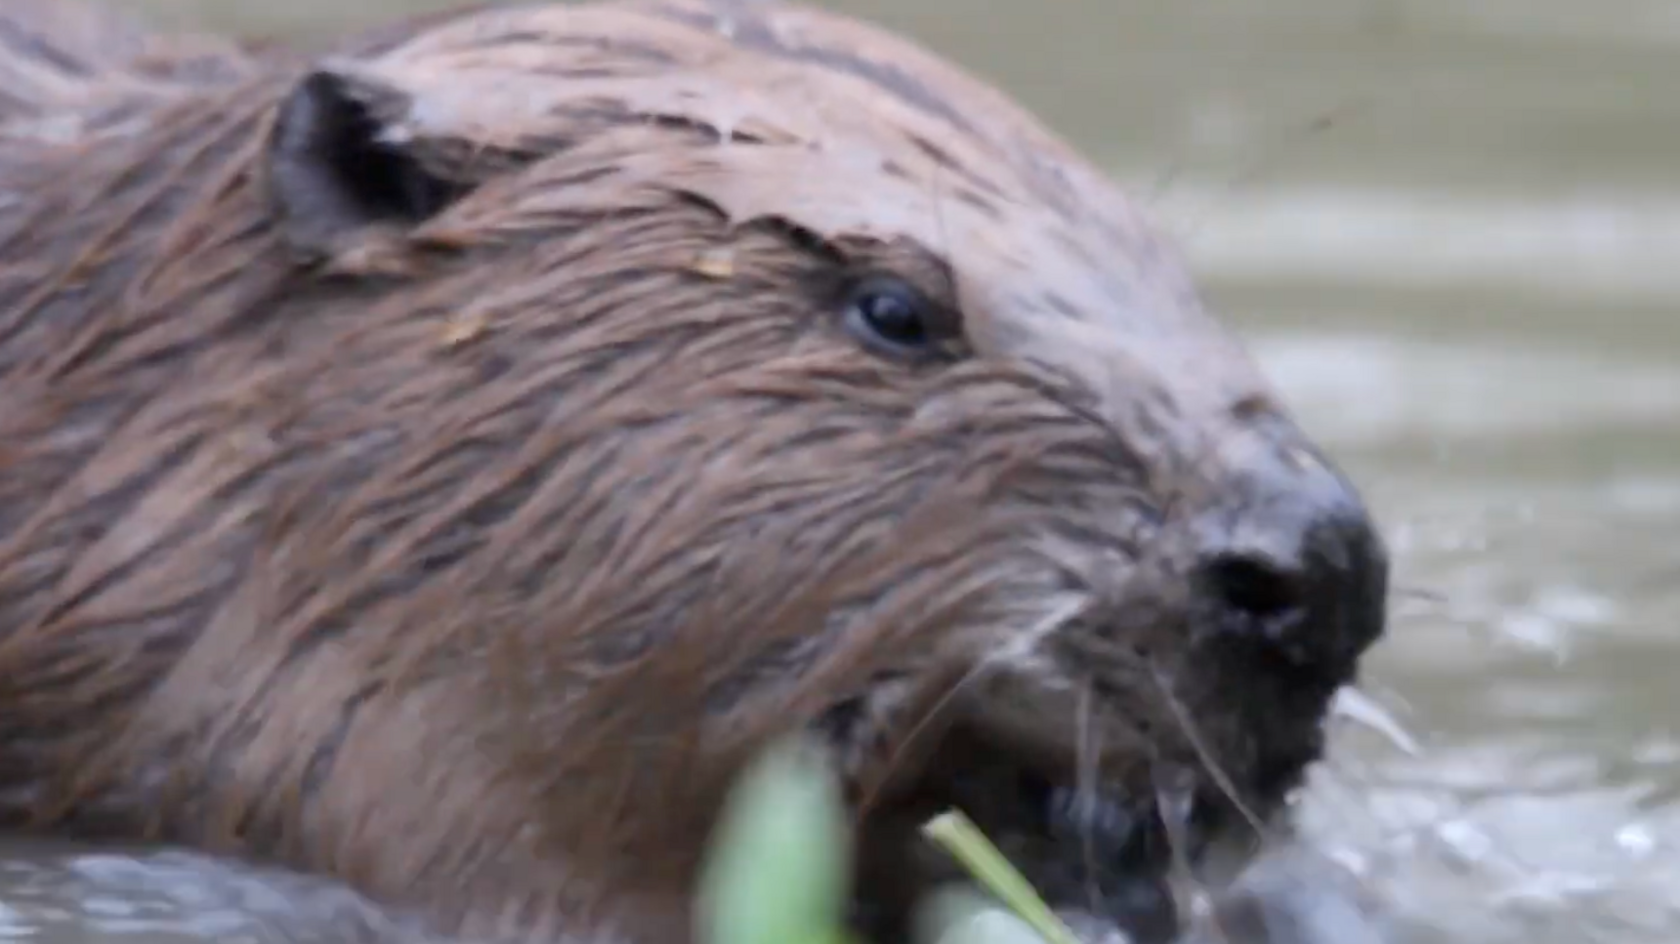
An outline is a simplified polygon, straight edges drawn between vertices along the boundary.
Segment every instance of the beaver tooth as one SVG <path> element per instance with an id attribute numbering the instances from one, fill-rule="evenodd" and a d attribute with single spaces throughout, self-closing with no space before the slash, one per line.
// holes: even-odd
<path id="1" fill-rule="evenodd" d="M 1056 786 L 1050 791 L 1048 817 L 1052 837 L 1063 841 L 1091 843 L 1099 856 L 1105 859 L 1120 858 L 1137 833 L 1139 818 L 1114 799 L 1092 790 Z"/>

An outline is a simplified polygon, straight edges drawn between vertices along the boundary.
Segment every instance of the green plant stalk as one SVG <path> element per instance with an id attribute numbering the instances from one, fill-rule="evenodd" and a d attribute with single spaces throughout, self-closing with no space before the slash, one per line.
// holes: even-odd
<path id="1" fill-rule="evenodd" d="M 952 810 L 936 816 L 922 826 L 923 834 L 945 849 L 983 886 L 1036 931 L 1049 944 L 1081 944 L 1072 932 L 1038 895 L 1031 885 L 971 820 L 960 811 Z"/>
<path id="2" fill-rule="evenodd" d="M 850 849 L 837 784 L 821 753 L 796 739 L 775 744 L 750 765 L 732 791 L 708 851 L 699 897 L 700 939 L 704 944 L 845 944 L 842 917 Z"/>

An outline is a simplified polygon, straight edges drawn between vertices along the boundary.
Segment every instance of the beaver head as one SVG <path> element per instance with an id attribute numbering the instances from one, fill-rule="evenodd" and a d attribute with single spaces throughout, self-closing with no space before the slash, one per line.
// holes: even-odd
<path id="1" fill-rule="evenodd" d="M 1171 922 L 1158 888 L 1170 858 L 1268 822 L 1319 750 L 1327 703 L 1383 629 L 1386 555 L 1356 492 L 1298 428 L 1237 342 L 1202 310 L 1181 262 L 1103 176 L 1006 98 L 913 45 L 833 14 L 792 7 L 674 1 L 476 11 L 391 34 L 309 67 L 275 55 L 154 89 L 141 121 L 27 152 L 0 213 L 0 442 L 0 817 L 71 834 L 160 838 L 333 875 L 451 929 L 680 939 L 704 842 L 732 778 L 771 738 L 806 731 L 833 749 L 857 827 L 856 923 L 877 942 L 901 936 L 909 902 L 946 868 L 915 837 L 921 818 L 956 805 L 986 828 L 1054 904 L 1149 937 Z"/>

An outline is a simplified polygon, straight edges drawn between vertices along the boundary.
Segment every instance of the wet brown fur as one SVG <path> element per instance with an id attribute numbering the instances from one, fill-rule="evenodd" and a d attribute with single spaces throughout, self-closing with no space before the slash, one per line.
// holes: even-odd
<path id="1" fill-rule="evenodd" d="M 1162 678 L 1236 777 L 1254 766 L 1266 712 L 1319 711 L 1313 698 L 1196 651 L 1184 635 L 1186 528 L 1221 495 L 1256 445 L 1244 422 L 1280 413 L 1242 351 L 1200 309 L 1181 266 L 1102 176 L 1002 96 L 904 42 L 830 13 L 695 1 L 488 11 L 367 36 L 318 67 L 302 56 L 204 41 L 174 46 L 123 26 L 54 26 L 59 5 L 0 0 L 0 168 L 0 825 L 91 837 L 164 840 L 337 876 L 381 901 L 415 906 L 439 927 L 489 935 L 667 939 L 684 934 L 686 892 L 720 795 L 743 759 L 777 733 L 837 723 L 857 796 L 916 759 L 905 734 L 952 700 L 1036 698 L 1042 722 L 1074 730 L 1074 691 L 1101 682 L 1105 772 L 1144 791 L 1151 764 L 1197 757 L 1151 679 Z M 339 78 L 451 198 L 424 220 L 362 220 L 277 203 L 268 156 L 280 106 L 317 67 Z M 833 308 L 846 272 L 896 271 L 963 318 L 964 338 L 929 364 L 883 358 L 846 335 Z M 1107 613 L 1108 636 L 1053 634 L 1069 609 Z"/>

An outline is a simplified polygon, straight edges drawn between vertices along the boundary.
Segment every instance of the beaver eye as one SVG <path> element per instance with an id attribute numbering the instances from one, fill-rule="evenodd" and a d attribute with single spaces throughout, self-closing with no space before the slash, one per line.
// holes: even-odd
<path id="1" fill-rule="evenodd" d="M 846 298 L 844 317 L 847 328 L 868 344 L 889 354 L 901 356 L 924 356 L 935 353 L 941 340 L 936 307 L 917 289 L 900 279 L 888 277 L 874 277 L 861 281 L 852 287 Z"/>

